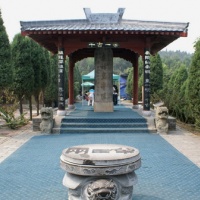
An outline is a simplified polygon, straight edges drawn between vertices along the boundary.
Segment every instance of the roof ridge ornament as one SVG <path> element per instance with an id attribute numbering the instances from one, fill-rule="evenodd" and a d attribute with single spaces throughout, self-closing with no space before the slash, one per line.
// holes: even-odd
<path id="1" fill-rule="evenodd" d="M 90 9 L 91 8 L 84 8 L 84 10 L 86 17 L 90 22 L 91 23 L 119 23 L 121 20 L 125 10 L 125 8 L 118 8 L 118 9 L 117 13 L 92 13 Z"/>

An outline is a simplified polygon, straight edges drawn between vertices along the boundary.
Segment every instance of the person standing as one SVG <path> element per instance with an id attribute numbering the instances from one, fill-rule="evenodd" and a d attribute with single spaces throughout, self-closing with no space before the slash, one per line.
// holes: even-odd
<path id="1" fill-rule="evenodd" d="M 117 105 L 118 91 L 117 87 L 114 85 L 113 86 L 113 101 L 114 105 Z"/>
<path id="2" fill-rule="evenodd" d="M 89 91 L 89 96 L 88 94 L 89 99 L 88 102 L 88 106 L 92 105 L 93 107 L 94 103 L 94 90 L 92 87 Z"/>

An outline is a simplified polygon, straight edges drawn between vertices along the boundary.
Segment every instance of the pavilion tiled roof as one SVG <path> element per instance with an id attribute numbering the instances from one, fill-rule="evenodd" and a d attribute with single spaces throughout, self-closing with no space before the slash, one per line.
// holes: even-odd
<path id="1" fill-rule="evenodd" d="M 21 21 L 21 32 L 23 36 L 28 36 L 50 51 L 55 53 L 59 50 L 57 44 L 63 42 L 66 54 L 69 54 L 79 49 L 88 48 L 88 43 L 95 42 L 106 42 L 110 43 L 115 42 L 119 43 L 120 48 L 129 49 L 142 53 L 146 43 L 147 43 L 151 49 L 151 53 L 156 53 L 169 44 L 180 37 L 187 37 L 189 23 L 177 22 L 149 21 L 140 20 L 122 19 L 125 8 L 119 8 L 117 13 L 92 13 L 89 8 L 83 8 L 87 19 L 79 19 L 39 21 Z"/>
<path id="2" fill-rule="evenodd" d="M 44 21 L 32 21 L 24 22 L 26 21 L 21 22 L 21 31 L 56 31 L 54 30 L 61 31 L 89 31 L 87 30 L 96 31 L 131 31 L 138 32 L 136 31 L 153 32 L 185 32 L 186 34 L 189 23 L 171 22 L 148 21 L 134 20 L 127 20 L 123 19 L 116 23 L 93 23 L 86 19 L 80 19 L 78 20 L 66 20 Z"/>

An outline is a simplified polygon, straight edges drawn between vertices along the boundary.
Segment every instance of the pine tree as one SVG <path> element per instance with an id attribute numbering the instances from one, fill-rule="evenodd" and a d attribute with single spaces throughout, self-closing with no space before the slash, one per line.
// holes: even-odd
<path id="1" fill-rule="evenodd" d="M 126 87 L 126 92 L 132 99 L 133 95 L 133 67 L 131 67 L 130 69 L 129 67 L 127 80 Z"/>
<path id="2" fill-rule="evenodd" d="M 81 89 L 81 84 L 82 80 L 81 75 L 77 66 L 75 66 L 74 69 L 74 98 L 76 98 L 76 96 L 80 93 Z"/>
<path id="3" fill-rule="evenodd" d="M 43 54 L 43 56 L 41 62 L 41 94 L 42 100 L 41 98 L 42 102 L 42 103 L 44 107 L 44 96 L 45 90 L 47 86 L 49 83 L 49 79 L 50 73 L 49 75 L 50 61 L 49 52 L 45 49 L 41 48 L 41 54 Z"/>
<path id="4" fill-rule="evenodd" d="M 41 61 L 43 57 L 43 54 L 41 52 L 41 47 L 37 43 L 32 40 L 31 41 L 31 62 L 33 67 L 34 73 L 34 86 L 33 93 L 36 103 L 37 116 L 38 114 L 39 116 L 39 97 L 41 90 Z"/>
<path id="5" fill-rule="evenodd" d="M 3 20 L 1 14 L 1 9 L 0 12 L 0 88 L 2 91 L 0 91 L 1 93 L 3 90 L 4 89 L 11 85 L 12 81 L 12 73 L 11 56 L 11 50 L 7 33 L 6 34 L 6 29 L 5 29 Z"/>
<path id="6" fill-rule="evenodd" d="M 150 85 L 151 94 L 157 93 L 157 92 L 163 88 L 163 73 L 162 62 L 159 54 L 154 55 L 156 56 L 151 56 L 150 73 L 150 81 L 151 87 Z"/>
<path id="7" fill-rule="evenodd" d="M 200 39 L 198 39 L 194 45 L 195 49 L 194 56 L 193 54 L 191 66 L 189 70 L 188 89 L 188 95 L 190 102 L 190 107 L 193 113 L 193 115 L 195 119 L 195 124 L 197 128 L 200 128 L 200 67 Z"/>
<path id="8" fill-rule="evenodd" d="M 185 65 L 181 65 L 177 70 L 177 72 L 174 81 L 173 88 L 173 92 L 171 94 L 171 99 L 173 103 L 173 110 L 175 114 L 176 118 L 181 119 L 181 118 L 184 119 L 184 107 L 188 105 L 186 105 L 185 96 L 183 90 L 184 90 L 186 86 L 185 83 L 188 77 L 188 72 L 187 74 L 186 66 Z M 184 84 L 184 88 L 183 86 Z"/>
<path id="9" fill-rule="evenodd" d="M 170 113 L 174 116 L 178 118 L 182 115 L 183 112 L 182 107 L 184 102 L 183 101 L 184 95 L 182 90 L 181 92 L 181 88 L 186 80 L 187 80 L 188 74 L 186 68 L 186 66 L 182 64 L 183 65 L 178 66 L 171 76 L 169 81 L 165 87 L 165 103 L 168 108 Z M 166 89 L 167 87 L 167 91 Z M 183 91 L 183 88 L 182 89 Z"/>
<path id="10" fill-rule="evenodd" d="M 33 87 L 34 79 L 33 70 L 31 60 L 31 52 L 30 41 L 29 39 L 24 37 L 20 34 L 16 34 L 14 38 L 12 44 L 12 51 L 13 69 L 14 73 L 13 84 L 13 89 L 18 98 L 20 102 L 20 113 L 22 116 L 23 112 L 22 101 L 24 97 L 27 97 L 31 95 L 33 91 Z"/>
<path id="11" fill-rule="evenodd" d="M 139 88 L 138 95 L 138 99 L 141 100 L 142 100 L 142 94 L 143 78 L 143 64 L 142 57 L 139 57 L 138 64 L 138 75 L 139 79 L 138 88 Z M 126 91 L 128 95 L 128 96 L 132 98 L 133 96 L 133 73 L 134 67 L 129 67 L 127 71 L 128 71 L 127 84 L 126 82 L 127 87 L 126 85 Z"/>
<path id="12" fill-rule="evenodd" d="M 44 100 L 46 106 L 53 107 L 55 107 L 57 105 L 58 95 L 58 69 L 57 64 L 58 66 L 58 60 L 57 55 L 53 55 L 55 56 L 50 57 L 49 75 L 49 83 L 45 90 L 44 97 L 45 102 Z"/>

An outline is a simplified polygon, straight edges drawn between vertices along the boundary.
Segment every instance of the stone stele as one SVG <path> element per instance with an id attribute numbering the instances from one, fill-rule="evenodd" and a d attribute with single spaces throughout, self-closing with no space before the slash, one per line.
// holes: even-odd
<path id="1" fill-rule="evenodd" d="M 111 48 L 97 48 L 95 51 L 94 55 L 95 63 L 95 83 L 94 108 L 94 112 L 113 112 L 113 53 Z"/>
<path id="2" fill-rule="evenodd" d="M 84 200 L 131 200 L 133 195 L 133 187 L 137 182 L 137 177 L 134 171 L 141 167 L 141 159 L 140 154 L 138 149 L 128 146 L 113 144 L 89 144 L 87 145 L 74 146 L 63 150 L 62 154 L 60 157 L 61 168 L 66 172 L 63 181 L 63 185 L 68 188 L 68 200 L 77 200 L 79 199 Z"/>

